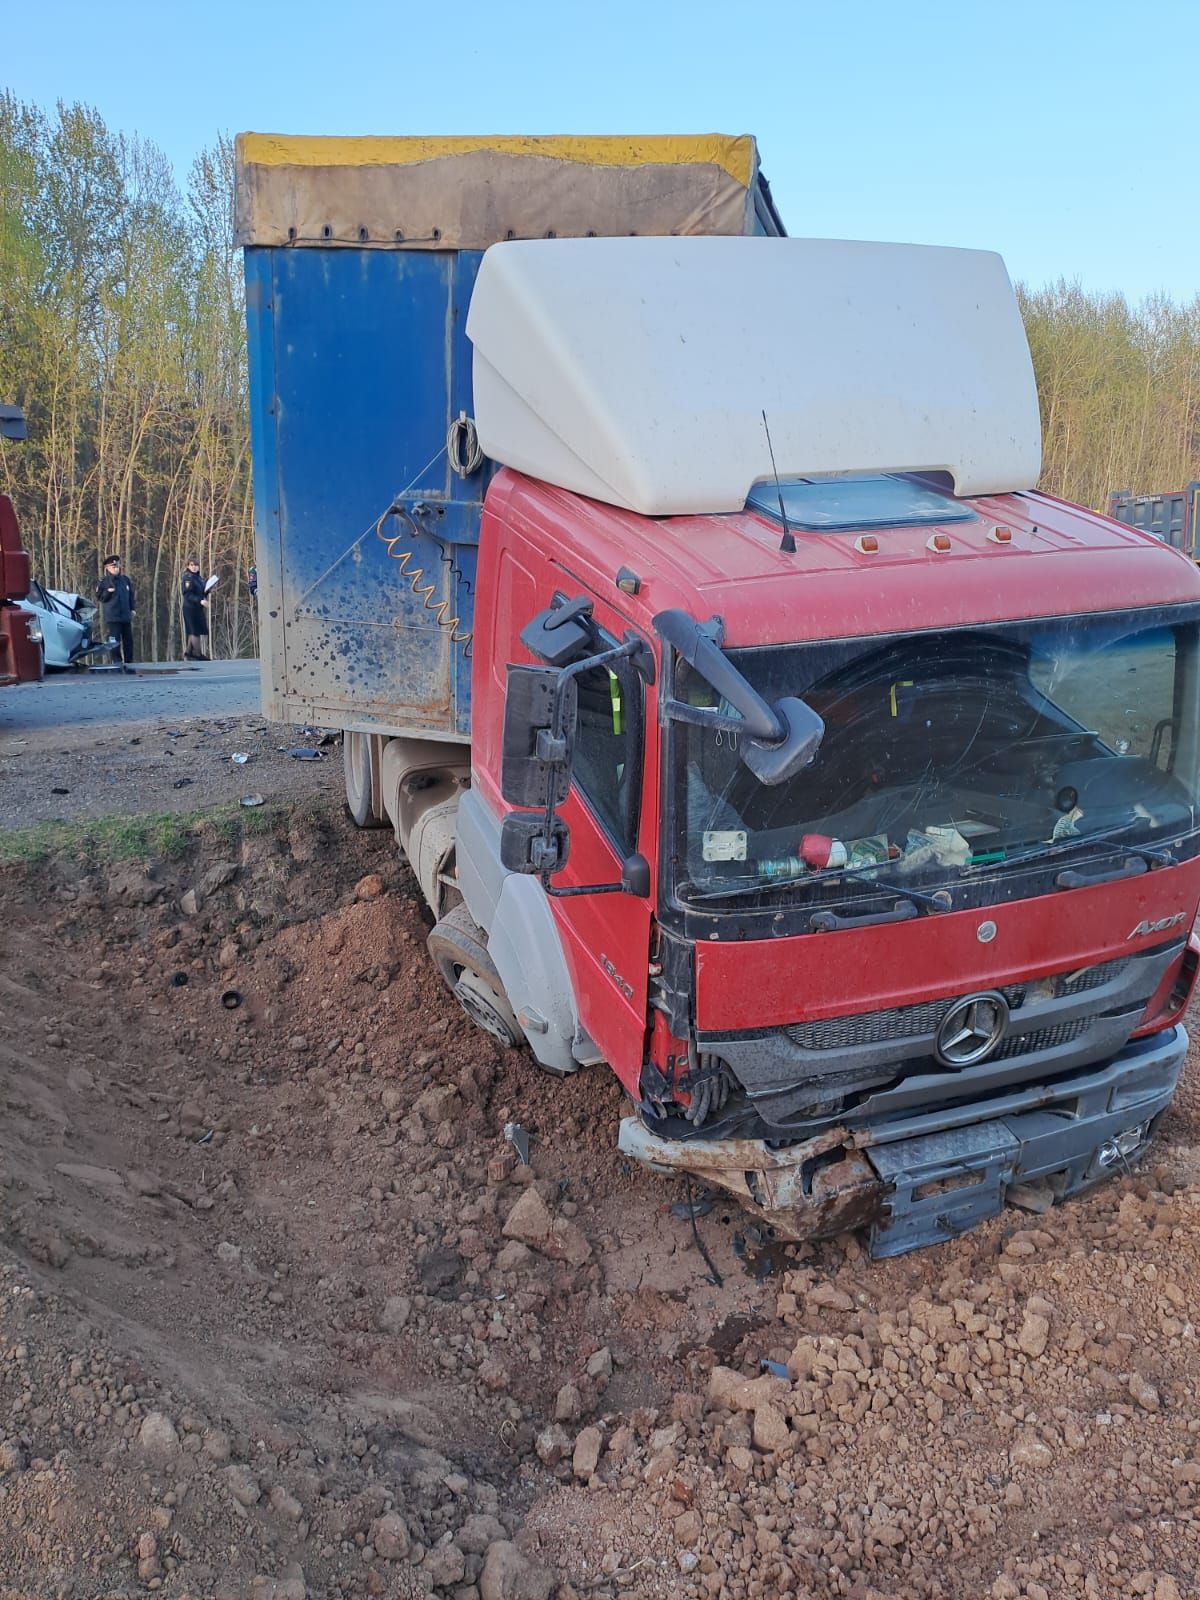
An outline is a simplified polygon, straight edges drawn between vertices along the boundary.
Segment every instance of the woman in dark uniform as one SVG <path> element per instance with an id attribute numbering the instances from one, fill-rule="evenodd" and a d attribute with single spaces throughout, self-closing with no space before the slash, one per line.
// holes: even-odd
<path id="1" fill-rule="evenodd" d="M 183 618 L 187 640 L 184 659 L 209 661 L 205 643 L 209 632 L 206 614 L 207 603 L 204 581 L 201 576 L 199 562 L 191 556 L 186 563 L 181 585 Z"/>

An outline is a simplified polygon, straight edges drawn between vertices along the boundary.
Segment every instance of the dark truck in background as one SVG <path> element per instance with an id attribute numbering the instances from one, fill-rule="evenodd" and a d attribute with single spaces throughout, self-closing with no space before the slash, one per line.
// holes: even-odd
<path id="1" fill-rule="evenodd" d="M 29 595 L 31 584 L 30 559 L 22 546 L 14 507 L 9 496 L 0 492 L 0 687 L 39 679 L 42 675 L 41 629 L 36 615 L 21 603 Z M 0 439 L 23 440 L 26 435 L 24 416 L 19 408 L 0 404 Z"/>
<path id="2" fill-rule="evenodd" d="M 1134 496 L 1129 490 L 1117 490 L 1110 493 L 1108 513 L 1113 520 L 1149 533 L 1195 561 L 1197 557 L 1196 544 L 1198 514 L 1200 510 L 1200 482 L 1193 480 L 1180 490 Z"/>

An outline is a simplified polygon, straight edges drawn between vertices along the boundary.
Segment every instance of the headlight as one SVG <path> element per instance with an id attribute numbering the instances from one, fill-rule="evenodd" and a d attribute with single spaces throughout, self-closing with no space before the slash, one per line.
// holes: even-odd
<path id="1" fill-rule="evenodd" d="M 43 642 L 43 631 L 40 624 L 36 619 L 30 618 L 27 622 L 27 634 L 28 638 L 31 643 L 39 644 Z"/>
<path id="2" fill-rule="evenodd" d="M 1145 1141 L 1149 1130 L 1149 1123 L 1143 1123 L 1121 1132 L 1101 1145 L 1097 1156 L 1102 1167 L 1108 1168 L 1127 1161 L 1128 1157 L 1137 1152 Z"/>

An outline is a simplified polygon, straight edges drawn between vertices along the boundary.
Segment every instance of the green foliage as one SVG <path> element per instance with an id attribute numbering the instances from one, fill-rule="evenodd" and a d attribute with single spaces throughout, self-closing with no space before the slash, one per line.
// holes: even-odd
<path id="1" fill-rule="evenodd" d="M 241 580 L 253 558 L 241 270 L 232 230 L 232 144 L 223 138 L 197 159 L 184 196 L 162 151 L 147 141 L 111 132 L 91 107 L 59 104 L 52 116 L 0 92 L 0 398 L 25 406 L 29 441 L 0 446 L 0 486 L 12 495 L 37 575 L 52 586 L 94 592 L 104 551 L 119 550 L 138 591 L 139 650 L 151 658 L 180 653 L 179 581 L 184 559 L 192 553 L 224 579 L 209 616 L 217 655 L 253 651 L 253 610 Z"/>
<path id="2" fill-rule="evenodd" d="M 1185 307 L 1156 296 L 1133 308 L 1121 294 L 1086 293 L 1079 285 L 1060 282 L 1037 291 L 1018 290 L 1038 384 L 1043 430 L 1042 488 L 1067 499 L 1104 511 L 1113 489 L 1150 493 L 1179 489 L 1200 474 L 1200 297 Z"/>
<path id="3" fill-rule="evenodd" d="M 195 834 L 196 816 L 161 815 L 136 817 L 112 817 L 77 823 L 58 821 L 44 823 L 0 834 L 0 864 L 20 863 L 37 864 L 58 855 L 96 864 L 144 859 L 173 859 L 185 853 Z"/>

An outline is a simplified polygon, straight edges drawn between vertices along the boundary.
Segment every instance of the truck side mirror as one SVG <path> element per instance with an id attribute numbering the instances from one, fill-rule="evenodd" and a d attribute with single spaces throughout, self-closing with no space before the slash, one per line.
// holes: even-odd
<path id="1" fill-rule="evenodd" d="M 651 891 L 651 877 L 649 864 L 644 856 L 636 852 L 625 858 L 622 864 L 620 886 L 623 893 L 647 899 Z"/>
<path id="2" fill-rule="evenodd" d="M 519 874 L 548 876 L 558 872 L 565 865 L 569 852 L 569 831 L 563 820 L 555 816 L 552 821 L 550 841 L 546 841 L 544 816 L 533 813 L 509 813 L 502 822 L 500 840 L 501 863 L 505 870 Z"/>
<path id="3" fill-rule="evenodd" d="M 763 785 L 775 785 L 786 781 L 813 762 L 824 736 L 825 724 L 819 714 L 802 699 L 788 696 L 776 701 L 770 709 L 782 723 L 785 730 L 783 738 L 772 745 L 753 739 L 739 742 L 739 754 L 743 762 Z"/>
<path id="4" fill-rule="evenodd" d="M 569 848 L 569 828 L 554 812 L 569 794 L 578 712 L 578 676 L 587 666 L 629 661 L 653 681 L 653 658 L 644 642 L 630 634 L 623 645 L 562 667 L 508 665 L 502 740 L 500 787 L 505 802 L 527 809 L 506 815 L 501 825 L 500 852 L 502 867 L 510 872 L 540 876 L 547 895 L 563 897 L 620 892 L 646 897 L 650 894 L 651 876 L 648 862 L 637 852 L 624 859 L 619 881 L 557 888 L 548 881 L 566 865 Z M 583 598 L 560 609 L 565 616 L 561 624 L 568 637 L 590 614 L 590 603 Z M 542 628 L 548 614 L 541 614 L 529 627 Z"/>
<path id="5" fill-rule="evenodd" d="M 593 602 L 587 595 L 580 595 L 570 600 L 559 599 L 533 617 L 520 632 L 521 642 L 529 652 L 552 667 L 564 667 L 584 654 L 595 652 L 598 634 L 593 619 Z"/>
<path id="6" fill-rule="evenodd" d="M 522 665 L 508 665 L 503 728 L 500 787 L 504 801 L 516 806 L 538 808 L 561 805 L 569 792 L 577 715 L 577 687 L 573 677 L 563 681 L 560 672 L 553 668 Z M 555 729 L 555 703 L 561 692 L 562 702 L 558 733 Z"/>

